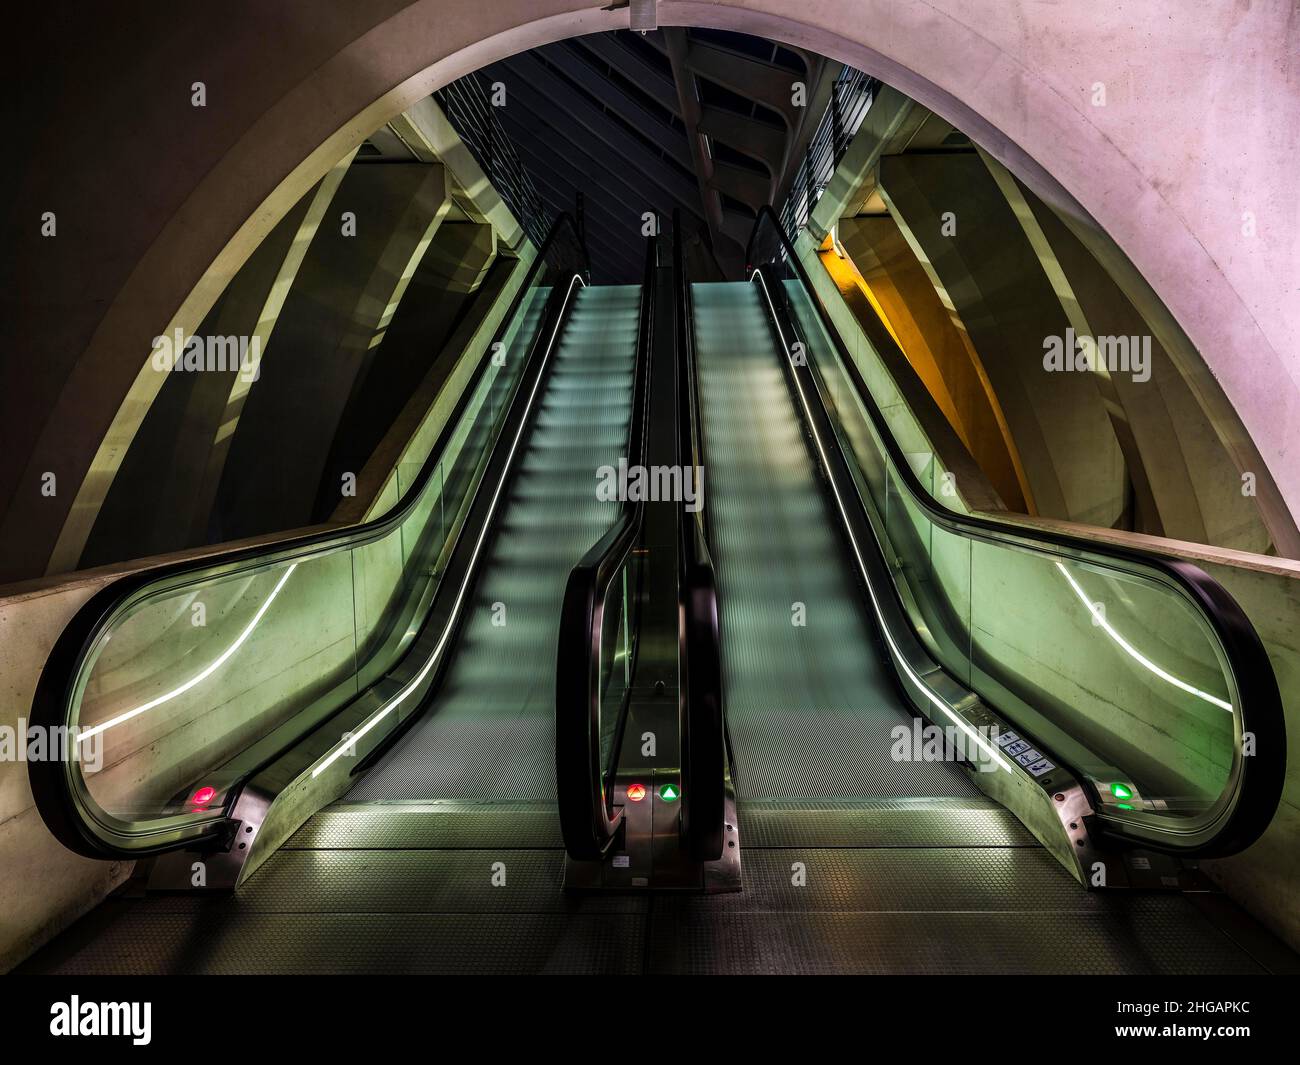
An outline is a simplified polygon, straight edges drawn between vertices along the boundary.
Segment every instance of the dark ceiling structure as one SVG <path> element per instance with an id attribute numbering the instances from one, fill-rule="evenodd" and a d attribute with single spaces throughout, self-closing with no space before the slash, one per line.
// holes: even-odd
<path id="1" fill-rule="evenodd" d="M 721 276 L 736 276 L 743 266 L 744 245 L 760 206 L 781 203 L 796 179 L 809 141 L 829 103 L 840 64 L 820 56 L 754 37 L 719 30 L 667 28 L 644 34 L 622 31 L 577 37 L 513 56 L 478 72 L 486 93 L 495 92 L 497 117 L 550 213 L 574 211 L 581 192 L 593 277 L 602 282 L 638 282 L 643 268 L 643 213 L 656 211 L 665 223 L 677 209 L 685 227 L 695 230 Z"/>

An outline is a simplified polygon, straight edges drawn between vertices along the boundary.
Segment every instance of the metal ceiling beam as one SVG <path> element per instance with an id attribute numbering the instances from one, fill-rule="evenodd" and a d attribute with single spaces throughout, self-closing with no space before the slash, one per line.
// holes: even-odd
<path id="1" fill-rule="evenodd" d="M 624 158 L 627 167 L 617 169 L 610 165 L 610 154 L 605 143 L 580 125 L 572 123 L 553 124 L 555 115 L 537 101 L 526 97 L 516 97 L 516 105 L 527 112 L 532 122 L 521 122 L 514 118 L 504 119 L 511 138 L 534 147 L 534 155 L 553 158 L 562 143 L 564 155 L 573 163 L 573 171 L 587 178 L 598 177 L 609 186 L 622 190 L 628 204 L 639 211 L 651 208 L 668 215 L 677 207 L 699 219 L 693 188 L 683 180 L 679 184 L 686 197 L 666 191 L 659 182 Z M 545 129 L 554 143 L 543 143 L 539 138 L 539 130 Z M 596 184 L 588 180 L 584 188 Z"/>
<path id="2" fill-rule="evenodd" d="M 715 159 L 713 163 L 713 174 L 710 183 L 715 189 L 752 208 L 755 212 L 769 201 L 771 193 L 771 179 L 767 176 L 727 163 L 721 162 Z"/>
<path id="3" fill-rule="evenodd" d="M 506 82 L 509 106 L 502 116 L 514 140 L 529 149 L 531 168 L 546 171 L 548 188 L 566 210 L 580 188 L 589 207 L 589 233 L 611 223 L 619 234 L 635 231 L 630 224 L 642 210 L 655 210 L 666 218 L 674 209 L 686 211 L 688 225 L 708 233 L 716 259 L 731 274 L 742 265 L 743 243 L 752 224 L 741 205 L 755 211 L 765 203 L 781 204 L 802 175 L 802 163 L 810 141 L 828 104 L 839 65 L 802 49 L 790 49 L 806 66 L 802 74 L 777 61 L 778 44 L 757 56 L 722 42 L 702 39 L 679 27 L 641 36 L 613 33 L 590 35 L 548 45 L 494 64 L 495 77 Z M 748 101 L 705 105 L 702 97 L 713 99 L 711 86 L 718 86 Z M 796 106 L 792 97 L 796 80 L 806 84 L 806 106 Z M 628 257 L 602 247 L 601 254 L 625 270 Z M 769 121 L 755 116 L 760 106 L 769 113 Z"/>
<path id="4" fill-rule="evenodd" d="M 690 181 L 655 155 L 636 137 L 625 130 L 619 123 L 553 72 L 536 56 L 524 52 L 498 64 L 496 69 L 505 70 L 516 83 L 513 93 L 507 84 L 507 99 L 522 101 L 538 116 L 544 118 L 546 114 L 538 101 L 557 106 L 566 111 L 573 124 L 564 130 L 576 143 L 584 132 L 613 150 L 647 179 L 661 188 L 672 198 L 687 203 L 694 199 Z"/>
<path id="5" fill-rule="evenodd" d="M 640 268 L 634 255 L 630 260 L 624 257 L 625 242 L 607 235 L 631 232 L 639 234 L 638 220 L 627 208 L 628 201 L 615 188 L 602 182 L 585 180 L 590 175 L 587 167 L 577 167 L 567 170 L 559 162 L 553 144 L 531 135 L 510 131 L 517 150 L 535 180 L 545 184 L 547 196 L 556 210 L 573 211 L 579 189 L 583 193 L 589 245 L 600 244 L 607 255 L 632 269 L 630 276 L 638 276 Z M 600 226 L 592 223 L 602 219 Z"/>
<path id="6" fill-rule="evenodd" d="M 619 89 L 606 75 L 601 74 L 579 58 L 575 61 L 572 51 L 561 44 L 540 48 L 541 53 L 558 65 L 565 62 L 564 69 L 566 74 L 595 98 L 601 100 L 606 108 L 616 113 L 626 122 L 641 129 L 684 169 L 691 169 L 691 158 L 681 130 L 665 122 L 662 117 Z M 605 63 L 605 67 L 616 70 L 630 81 L 636 80 L 627 71 L 610 63 Z M 679 119 L 675 106 L 669 109 L 673 117 Z"/>
<path id="7" fill-rule="evenodd" d="M 738 115 L 723 109 L 706 105 L 702 107 L 699 131 L 764 164 L 774 177 L 781 171 L 787 148 L 787 134 L 785 129 L 756 119 Z"/>
<path id="8" fill-rule="evenodd" d="M 745 98 L 757 102 L 781 115 L 791 129 L 798 124 L 800 109 L 793 104 L 793 83 L 806 77 L 788 69 L 721 46 L 687 37 L 684 30 L 679 32 L 689 44 L 684 59 L 694 73 L 718 84 Z M 665 46 L 670 40 L 665 30 Z M 668 56 L 672 60 L 671 47 Z"/>
<path id="9" fill-rule="evenodd" d="M 807 106 L 800 109 L 799 121 L 791 131 L 784 154 L 773 183 L 772 202 L 777 205 L 784 200 L 796 178 L 809 144 L 830 102 L 836 77 L 842 66 L 816 56 L 810 64 L 807 80 Z"/>
<path id="10" fill-rule="evenodd" d="M 678 114 L 677 94 L 674 80 L 631 48 L 621 43 L 617 34 L 589 34 L 573 39 L 573 43 L 583 48 L 606 63 L 619 69 L 665 108 Z"/>
<path id="11" fill-rule="evenodd" d="M 619 277 L 635 277 L 640 268 L 621 242 L 611 235 L 618 230 L 614 224 L 592 225 L 593 220 L 608 216 L 608 208 L 599 201 L 593 202 L 584 191 L 586 218 L 586 236 L 589 253 L 593 260 L 593 273 L 601 276 L 607 272 Z M 575 189 L 568 179 L 537 169 L 534 179 L 540 190 L 555 203 L 567 204 L 566 210 L 573 211 Z"/>
<path id="12" fill-rule="evenodd" d="M 685 29 L 669 28 L 661 32 L 673 72 L 679 104 L 679 112 L 686 128 L 686 134 L 694 162 L 700 199 L 711 239 L 715 256 L 724 267 L 734 271 L 743 259 L 743 252 L 723 230 L 722 205 L 717 190 L 712 187 L 713 163 L 700 130 L 701 108 L 693 75 L 686 60 L 688 45 Z"/>

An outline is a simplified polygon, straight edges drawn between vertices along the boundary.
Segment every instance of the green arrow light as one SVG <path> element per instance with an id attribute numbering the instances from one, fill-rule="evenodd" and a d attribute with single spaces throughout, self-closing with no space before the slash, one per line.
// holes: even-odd
<path id="1" fill-rule="evenodd" d="M 1122 783 L 1113 783 L 1111 786 L 1112 795 L 1120 799 L 1127 799 L 1132 797 L 1133 793 L 1131 789 Z"/>
<path id="2" fill-rule="evenodd" d="M 665 784 L 659 790 L 659 796 L 662 801 L 671 803 L 677 801 L 680 795 L 679 788 L 673 784 Z"/>

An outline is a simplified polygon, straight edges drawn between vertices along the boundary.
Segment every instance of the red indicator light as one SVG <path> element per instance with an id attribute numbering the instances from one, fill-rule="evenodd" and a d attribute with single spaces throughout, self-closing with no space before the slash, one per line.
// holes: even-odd
<path id="1" fill-rule="evenodd" d="M 648 792 L 646 788 L 643 784 L 635 783 L 628 786 L 626 794 L 629 801 L 635 802 L 639 802 L 643 800 Z"/>
<path id="2" fill-rule="evenodd" d="M 216 796 L 217 792 L 215 788 L 211 786 L 206 786 L 197 790 L 192 797 L 191 801 L 192 805 L 200 806 L 204 806 L 211 802 Z"/>

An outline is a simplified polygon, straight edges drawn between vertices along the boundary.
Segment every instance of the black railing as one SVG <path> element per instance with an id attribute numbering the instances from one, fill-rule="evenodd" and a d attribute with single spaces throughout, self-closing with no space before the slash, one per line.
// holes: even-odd
<path id="1" fill-rule="evenodd" d="M 879 91 L 880 81 L 846 65 L 833 83 L 831 100 L 809 144 L 790 191 L 781 210 L 781 221 L 787 233 L 796 233 L 807 225 L 816 204 L 828 185 Z"/>
<path id="2" fill-rule="evenodd" d="M 680 218 L 674 214 L 674 278 L 677 364 L 678 458 L 684 477 L 687 469 L 694 471 L 698 509 L 691 513 L 683 503 L 679 516 L 678 584 L 679 588 L 679 696 L 682 722 L 683 828 L 687 849 L 696 860 L 715 860 L 721 856 L 724 844 L 727 747 L 715 570 L 710 553 L 702 474 L 705 460 L 693 339 L 694 330 L 690 285 L 685 266 Z"/>
<path id="3" fill-rule="evenodd" d="M 636 550 L 643 540 L 645 501 L 630 496 L 622 501 L 618 519 L 570 572 L 563 601 L 557 652 L 556 707 L 556 737 L 557 797 L 562 834 L 568 854 L 575 860 L 598 860 L 608 850 L 619 829 L 623 810 L 614 806 L 614 780 L 636 665 L 644 558 Z M 629 466 L 645 466 L 649 422 L 650 374 L 653 355 L 658 238 L 648 239 L 637 337 L 635 381 L 626 455 Z"/>
<path id="4" fill-rule="evenodd" d="M 510 208 L 533 243 L 539 247 L 550 227 L 550 212 L 496 114 L 492 101 L 492 88 L 483 74 L 475 72 L 451 83 L 435 93 L 435 98 L 462 140 L 471 152 L 494 188 Z M 581 240 L 581 218 L 579 230 Z"/>

